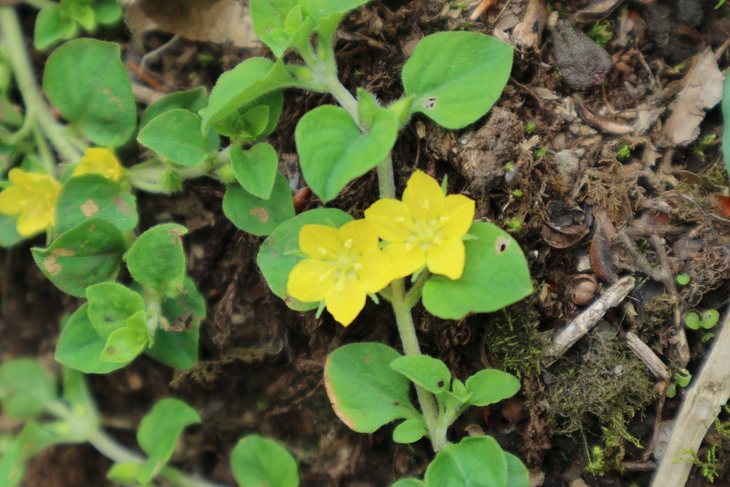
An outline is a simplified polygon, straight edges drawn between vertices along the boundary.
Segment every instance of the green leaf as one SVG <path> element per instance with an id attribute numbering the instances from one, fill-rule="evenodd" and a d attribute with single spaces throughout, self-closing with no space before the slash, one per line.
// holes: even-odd
<path id="1" fill-rule="evenodd" d="M 208 107 L 202 111 L 203 121 L 202 130 L 207 131 L 212 125 L 226 117 L 236 110 L 253 102 L 266 94 L 288 87 L 299 86 L 301 85 L 288 71 L 282 60 L 273 63 L 265 58 L 255 57 L 246 60 L 231 70 L 224 73 L 217 81 L 210 95 Z M 255 2 L 254 5 L 265 4 L 269 2 Z M 270 113 L 269 118 L 273 118 Z"/>
<path id="2" fill-rule="evenodd" d="M 457 129 L 474 122 L 488 112 L 502 92 L 511 72 L 513 50 L 509 45 L 483 34 L 472 32 L 441 32 L 423 38 L 416 46 L 412 55 L 403 67 L 402 78 L 406 95 L 415 95 L 413 111 L 421 112 L 446 128 Z"/>
<path id="3" fill-rule="evenodd" d="M 455 378 L 452 383 L 452 392 L 455 398 L 456 398 L 462 403 L 468 401 L 471 396 L 471 394 L 467 392 L 466 388 L 463 382 Z"/>
<path id="4" fill-rule="evenodd" d="M 199 327 L 201 321 L 206 317 L 206 303 L 204 297 L 197 291 L 195 283 L 186 276 L 182 292 L 174 298 L 170 298 L 162 302 L 162 313 L 170 325 L 170 329 L 166 331 L 160 328 L 156 330 L 152 347 L 146 351 L 147 355 L 169 366 L 179 370 L 186 370 L 193 366 L 198 360 Z"/>
<path id="5" fill-rule="evenodd" d="M 124 485 L 135 485 L 137 484 L 136 480 L 140 474 L 143 467 L 142 464 L 130 462 L 120 462 L 113 465 L 107 473 L 107 479 L 113 482 Z"/>
<path id="6" fill-rule="evenodd" d="M 56 385 L 54 378 L 35 361 L 30 359 L 17 359 L 6 363 L 0 366 L 0 400 L 4 414 L 11 418 L 26 419 L 31 419 L 48 411 L 50 405 L 57 400 Z"/>
<path id="7" fill-rule="evenodd" d="M 438 453 L 426 470 L 425 479 L 426 484 L 430 486 L 487 487 L 505 487 L 507 479 L 507 462 L 503 451 L 495 439 L 488 436 L 465 437 L 457 445 L 449 445 Z"/>
<path id="8" fill-rule="evenodd" d="M 317 308 L 318 303 L 304 303 L 287 296 L 287 284 L 290 273 L 294 266 L 304 258 L 293 253 L 299 250 L 299 232 L 304 225 L 313 224 L 331 225 L 338 228 L 353 219 L 350 215 L 338 209 L 330 209 L 322 208 L 305 212 L 284 222 L 275 229 L 261 245 L 257 257 L 257 263 L 264 277 L 272 292 L 284 300 L 291 309 L 302 311 Z"/>
<path id="9" fill-rule="evenodd" d="M 228 185 L 223 201 L 223 212 L 235 226 L 249 233 L 260 236 L 267 235 L 274 231 L 281 223 L 295 216 L 292 197 L 288 182 L 284 176 L 277 172 L 275 176 L 274 184 L 269 199 L 261 199 L 250 193 L 237 184 Z"/>
<path id="10" fill-rule="evenodd" d="M 96 144 L 102 146 L 120 146 L 133 135 L 136 124 L 136 106 L 127 73 L 120 59 L 120 48 L 118 44 L 89 39 L 77 39 L 65 43 L 53 52 L 46 63 L 43 78 L 43 87 L 50 101 L 71 124 L 79 127 L 83 135 Z"/>
<path id="11" fill-rule="evenodd" d="M 526 468 L 519 458 L 508 452 L 504 452 L 505 459 L 507 464 L 507 481 L 505 486 L 514 487 L 529 487 L 529 474 Z"/>
<path id="12" fill-rule="evenodd" d="M 307 4 L 309 5 L 309 12 L 311 16 L 317 23 L 316 30 L 319 30 L 319 24 L 322 20 L 330 18 L 334 14 L 344 14 L 368 2 L 370 0 L 307 0 Z"/>
<path id="13" fill-rule="evenodd" d="M 17 221 L 18 217 L 17 215 L 11 216 L 0 214 L 0 247 L 10 247 L 26 239 L 17 232 Z"/>
<path id="14" fill-rule="evenodd" d="M 200 126 L 202 121 L 199 116 L 184 109 L 172 109 L 152 119 L 140 132 L 137 138 L 138 141 L 160 155 L 176 163 L 186 166 L 196 166 L 203 163 L 206 159 L 213 145 L 213 150 L 217 149 L 218 142 L 211 144 L 208 136 L 201 134 Z"/>
<path id="15" fill-rule="evenodd" d="M 391 487 L 426 487 L 426 485 L 423 481 L 416 479 L 406 478 L 408 479 L 402 479 L 393 484 Z"/>
<path id="16" fill-rule="evenodd" d="M 61 332 L 54 357 L 57 362 L 87 374 L 104 374 L 123 367 L 128 363 L 114 363 L 101 360 L 101 355 L 107 340 L 99 336 L 88 317 L 88 302 L 79 308 L 71 317 Z"/>
<path id="17" fill-rule="evenodd" d="M 260 143 L 255 145 L 250 149 L 245 151 L 239 146 L 233 146 L 230 150 L 230 156 L 231 166 L 235 174 L 237 179 L 243 188 L 254 196 L 264 200 L 269 199 L 273 188 L 278 166 L 278 157 L 274 148 L 269 143 Z"/>
<path id="18" fill-rule="evenodd" d="M 163 224 L 151 228 L 138 237 L 129 250 L 126 256 L 127 266 L 132 277 L 141 284 L 154 289 L 162 295 L 169 297 L 176 296 L 183 287 L 185 274 L 185 257 L 181 237 L 187 233 L 187 228 L 177 224 Z"/>
<path id="19" fill-rule="evenodd" d="M 77 297 L 85 297 L 87 287 L 102 282 L 114 280 L 121 267 L 121 257 L 127 247 L 124 239 L 118 228 L 106 220 L 98 218 L 89 218 L 62 234 L 46 249 L 32 248 L 33 258 L 45 276 L 62 291 Z"/>
<path id="20" fill-rule="evenodd" d="M 357 92 L 358 106 L 357 104 L 358 120 L 362 125 L 369 128 L 371 125 L 373 116 L 380 108 L 376 98 L 370 92 L 358 87 Z"/>
<path id="21" fill-rule="evenodd" d="M 408 444 L 413 443 L 428 435 L 428 431 L 424 422 L 420 419 L 410 419 L 403 422 L 396 427 L 393 432 L 393 440 L 398 443 Z"/>
<path id="22" fill-rule="evenodd" d="M 325 203 L 334 199 L 349 182 L 371 170 L 389 154 L 396 140 L 398 129 L 398 117 L 392 112 L 386 109 L 379 109 L 373 116 L 371 130 L 366 134 L 362 134 L 348 112 L 342 108 L 328 105 L 313 109 L 301 118 L 295 130 L 295 138 L 302 171 L 305 180 L 315 194 Z"/>
<path id="23" fill-rule="evenodd" d="M 505 372 L 494 369 L 486 369 L 478 372 L 470 377 L 466 381 L 466 392 L 471 395 L 468 401 L 471 404 L 477 406 L 485 406 L 496 403 L 502 400 L 513 396 L 520 390 L 520 383 L 517 378 Z"/>
<path id="24" fill-rule="evenodd" d="M 299 11 L 300 25 L 301 23 L 301 11 L 300 0 L 270 0 L 263 2 L 252 2 L 250 7 L 254 30 L 258 38 L 268 46 L 277 58 L 281 58 L 290 45 L 295 34 L 287 29 L 287 19 L 290 27 L 295 19 L 290 17 L 290 12 L 294 9 Z"/>
<path id="25" fill-rule="evenodd" d="M 700 326 L 706 329 L 710 329 L 716 325 L 718 321 L 720 316 L 718 311 L 713 309 L 703 311 L 700 317 Z"/>
<path id="26" fill-rule="evenodd" d="M 684 322 L 687 327 L 691 329 L 695 330 L 699 329 L 700 319 L 698 314 L 693 312 L 689 312 L 685 317 Z"/>
<path id="27" fill-rule="evenodd" d="M 450 388 L 451 378 L 451 374 L 448 368 L 442 361 L 426 355 L 412 355 L 401 357 L 390 363 L 390 367 L 397 372 L 402 374 L 416 384 L 435 394 L 446 391 Z"/>
<path id="28" fill-rule="evenodd" d="M 379 343 L 354 343 L 339 348 L 328 356 L 325 366 L 325 386 L 334 411 L 346 425 L 355 431 L 365 433 L 372 433 L 382 426 L 396 419 L 418 419 L 420 415 L 411 404 L 409 398 L 409 381 L 402 375 L 392 370 L 389 365 L 392 361 L 401 356 L 396 350 Z"/>
<path id="29" fill-rule="evenodd" d="M 144 339 L 145 336 L 137 330 L 127 327 L 116 329 L 108 338 L 101 354 L 101 359 L 107 362 L 120 363 L 129 363 L 142 353 L 147 343 Z"/>
<path id="30" fill-rule="evenodd" d="M 196 411 L 184 402 L 173 398 L 165 398 L 156 403 L 150 412 L 141 421 L 137 434 L 138 441 L 142 449 L 149 456 L 144 467 L 136 480 L 141 483 L 149 482 L 159 473 L 169 460 L 173 452 L 177 439 L 186 426 L 201 422 L 200 417 Z"/>
<path id="31" fill-rule="evenodd" d="M 730 76 L 725 76 L 725 84 L 722 93 L 722 118 L 725 122 L 722 132 L 722 152 L 725 157 L 725 166 L 730 173 Z"/>
<path id="32" fill-rule="evenodd" d="M 145 110 L 140 121 L 140 131 L 152 120 L 158 116 L 168 111 L 175 109 L 185 109 L 195 114 L 207 106 L 208 98 L 207 93 L 204 87 L 198 87 L 190 90 L 175 92 L 167 95 L 151 103 Z"/>
<path id="33" fill-rule="evenodd" d="M 516 241 L 509 234 L 490 223 L 475 222 L 468 232 L 478 238 L 465 242 L 466 250 L 466 261 L 463 276 L 458 280 L 452 280 L 447 277 L 439 275 L 432 276 L 426 283 L 423 290 L 423 304 L 430 313 L 445 319 L 459 319 L 471 312 L 490 312 L 501 309 L 531 294 L 533 290 L 526 258 Z"/>
<path id="34" fill-rule="evenodd" d="M 99 23 L 107 25 L 115 23 L 121 19 L 123 12 L 116 0 L 94 0 L 90 6 L 94 13 L 95 18 Z"/>
<path id="35" fill-rule="evenodd" d="M 122 285 L 115 282 L 107 282 L 88 287 L 85 293 L 89 303 L 88 312 L 89 320 L 101 338 L 107 339 L 112 332 L 124 327 L 128 319 L 136 313 L 145 311 L 145 303 L 141 296 L 137 293 Z"/>
<path id="36" fill-rule="evenodd" d="M 247 104 L 236 109 L 213 125 L 213 127 L 217 132 L 241 143 L 246 143 L 253 140 L 260 140 L 273 132 L 279 121 L 283 105 L 283 91 L 277 90 L 266 94 Z"/>
<path id="37" fill-rule="evenodd" d="M 40 10 L 36 19 L 36 23 L 34 33 L 34 43 L 37 50 L 44 50 L 58 41 L 72 37 L 76 32 L 76 26 L 73 20 L 62 16 L 60 7 L 56 4 L 52 4 L 44 7 Z"/>
<path id="38" fill-rule="evenodd" d="M 122 232 L 132 231 L 138 223 L 138 216 L 135 197 L 119 183 L 102 175 L 93 173 L 70 178 L 63 186 L 59 195 L 56 205 L 54 231 L 57 236 L 89 218 L 99 218 L 109 221 Z"/>
<path id="39" fill-rule="evenodd" d="M 675 278 L 676 283 L 682 286 L 686 285 L 690 282 L 691 278 L 688 274 L 678 274 Z"/>
<path id="40" fill-rule="evenodd" d="M 59 423 L 48 423 L 41 425 L 33 421 L 27 421 L 20 433 L 4 451 L 0 463 L 0 484 L 4 487 L 13 487 L 22 481 L 25 474 L 25 462 L 44 449 L 54 444 L 61 443 L 68 443 L 73 441 L 60 435 L 52 428 Z"/>
<path id="41" fill-rule="evenodd" d="M 254 435 L 250 435 L 238 441 L 231 454 L 231 469 L 236 482 L 242 487 L 297 487 L 299 483 L 299 477 L 295 460 L 286 450 L 273 441 Z"/>

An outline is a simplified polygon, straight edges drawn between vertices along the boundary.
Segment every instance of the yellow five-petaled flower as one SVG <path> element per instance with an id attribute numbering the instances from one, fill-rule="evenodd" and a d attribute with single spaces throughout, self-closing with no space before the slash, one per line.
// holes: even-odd
<path id="1" fill-rule="evenodd" d="M 338 229 L 323 225 L 305 225 L 301 230 L 299 236 L 300 249 L 308 257 L 293 268 L 288 278 L 287 291 L 289 295 L 303 302 L 324 302 L 327 309 L 338 322 L 346 327 L 353 321 L 364 307 L 367 294 L 379 292 L 397 277 L 383 251 L 378 248 L 379 242 L 376 230 L 370 222 L 363 220 L 356 220 L 347 223 Z"/>
<path id="2" fill-rule="evenodd" d="M 21 169 L 15 168 L 9 171 L 8 178 L 11 185 L 0 193 L 0 213 L 7 215 L 19 215 L 16 225 L 18 233 L 25 237 L 30 237 L 44 230 L 53 224 L 55 206 L 61 186 L 59 182 L 49 175 L 27 172 Z"/>
<path id="3" fill-rule="evenodd" d="M 84 154 L 80 161 L 73 171 L 72 176 L 78 176 L 90 173 L 96 173 L 120 182 L 123 176 L 122 166 L 112 151 L 105 148 L 89 148 L 84 151 Z"/>
<path id="4" fill-rule="evenodd" d="M 463 195 L 445 195 L 437 181 L 433 178 L 420 171 L 416 171 L 409 180 L 401 201 L 388 198 L 378 200 L 365 211 L 365 220 L 370 222 L 377 228 L 378 236 L 388 243 L 383 249 L 398 276 L 403 277 L 413 273 L 426 266 L 431 273 L 444 275 L 453 280 L 459 279 L 463 273 L 465 262 L 465 246 L 462 240 L 473 223 L 475 208 L 475 201 Z"/>

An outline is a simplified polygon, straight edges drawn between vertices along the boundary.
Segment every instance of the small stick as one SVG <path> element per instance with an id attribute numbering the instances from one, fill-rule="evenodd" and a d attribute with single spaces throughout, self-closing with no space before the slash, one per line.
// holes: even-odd
<path id="1" fill-rule="evenodd" d="M 647 366 L 656 377 L 663 380 L 669 380 L 669 372 L 666 366 L 657 355 L 653 352 L 649 346 L 645 343 L 633 332 L 630 331 L 626 333 L 625 338 L 629 347 Z"/>
<path id="2" fill-rule="evenodd" d="M 482 0 L 470 16 L 470 20 L 474 21 L 478 18 L 489 8 L 494 4 L 496 0 Z"/>
<path id="3" fill-rule="evenodd" d="M 634 288 L 635 280 L 633 276 L 627 276 L 620 279 L 614 284 L 600 297 L 593 302 L 591 306 L 578 315 L 571 323 L 567 325 L 556 334 L 542 362 L 546 368 L 562 356 L 565 352 L 583 336 L 590 331 L 595 324 L 604 316 L 607 310 L 616 306 L 625 299 L 629 292 Z"/>

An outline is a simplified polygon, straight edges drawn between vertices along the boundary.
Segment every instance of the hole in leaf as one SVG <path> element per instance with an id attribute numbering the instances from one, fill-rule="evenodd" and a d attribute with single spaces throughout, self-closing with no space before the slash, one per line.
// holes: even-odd
<path id="1" fill-rule="evenodd" d="M 509 247 L 511 243 L 511 240 L 503 236 L 500 236 L 496 239 L 495 244 L 495 250 L 497 254 L 501 254 L 505 252 Z"/>
<path id="2" fill-rule="evenodd" d="M 436 106 L 437 98 L 437 96 L 430 96 L 425 99 L 422 105 L 425 109 L 429 110 L 433 110 Z"/>

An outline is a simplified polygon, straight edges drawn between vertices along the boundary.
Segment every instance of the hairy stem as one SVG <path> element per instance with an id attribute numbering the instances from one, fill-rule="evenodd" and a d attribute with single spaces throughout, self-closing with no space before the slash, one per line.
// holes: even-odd
<path id="1" fill-rule="evenodd" d="M 411 313 L 411 307 L 407 304 L 405 296 L 405 287 L 403 279 L 399 279 L 390 284 L 391 298 L 391 303 L 393 307 L 399 332 L 403 346 L 406 355 L 420 355 L 421 353 Z M 439 427 L 439 410 L 434 396 L 427 390 L 415 384 L 416 391 L 433 447 L 436 452 L 440 451 L 446 444 L 445 431 Z"/>
<path id="2" fill-rule="evenodd" d="M 2 32 L 2 44 L 10 62 L 17 86 L 22 96 L 26 109 L 25 117 L 34 117 L 36 124 L 53 145 L 63 159 L 69 162 L 77 162 L 81 157 L 81 152 L 73 145 L 65 134 L 65 127 L 55 120 L 41 96 L 41 92 L 33 72 L 20 23 L 14 8 L 10 7 L 0 7 L 0 32 Z M 44 168 L 48 173 L 53 175 L 56 171 L 54 166 Z"/>

